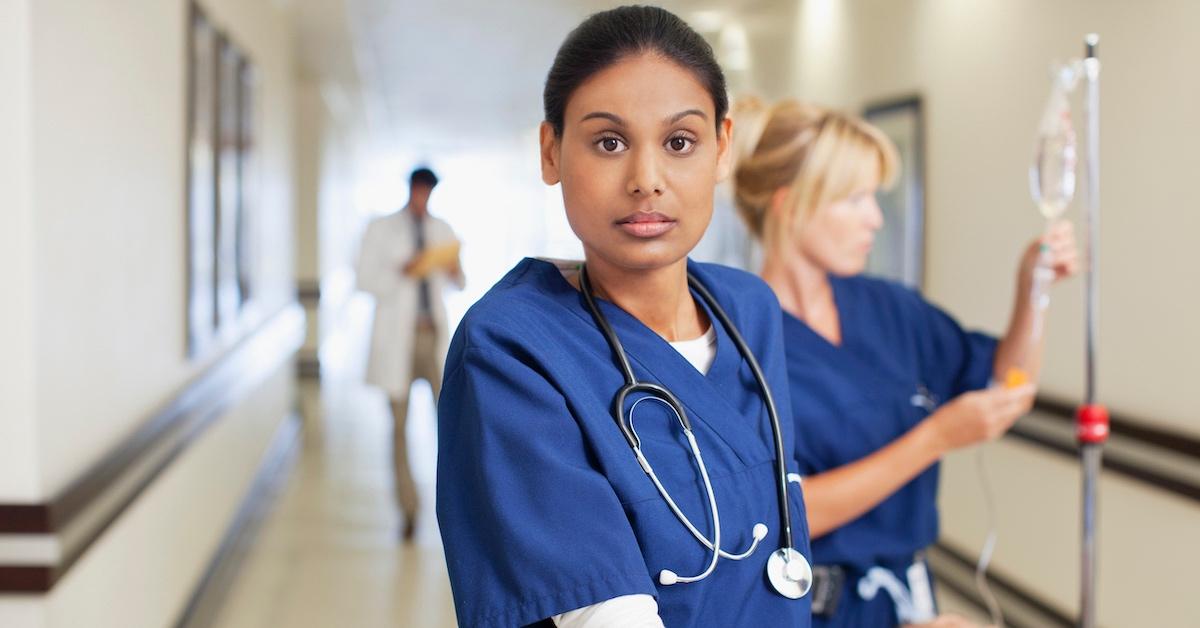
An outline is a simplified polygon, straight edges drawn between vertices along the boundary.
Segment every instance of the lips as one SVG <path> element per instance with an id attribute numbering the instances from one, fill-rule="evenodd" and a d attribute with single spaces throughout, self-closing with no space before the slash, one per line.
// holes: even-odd
<path id="1" fill-rule="evenodd" d="M 659 212 L 653 212 L 638 211 L 616 221 L 616 225 L 628 234 L 640 238 L 650 238 L 657 237 L 676 227 L 677 221 Z"/>

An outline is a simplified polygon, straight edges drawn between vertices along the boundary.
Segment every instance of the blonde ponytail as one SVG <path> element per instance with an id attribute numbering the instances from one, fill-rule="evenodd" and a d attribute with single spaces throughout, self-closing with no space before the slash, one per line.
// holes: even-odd
<path id="1" fill-rule="evenodd" d="M 739 181 L 743 164 L 752 160 L 770 117 L 770 111 L 766 104 L 756 97 L 751 96 L 739 99 L 731 105 L 730 116 L 734 122 L 733 127 L 732 148 L 735 161 L 733 167 L 734 201 L 740 215 L 756 238 L 761 238 L 763 218 L 766 205 L 758 196 L 756 189 L 751 189 Z"/>

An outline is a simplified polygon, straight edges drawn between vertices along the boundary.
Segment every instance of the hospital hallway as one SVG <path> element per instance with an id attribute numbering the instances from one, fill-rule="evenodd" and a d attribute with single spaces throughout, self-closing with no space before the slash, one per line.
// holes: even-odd
<path id="1" fill-rule="evenodd" d="M 433 508 L 423 509 L 414 544 L 397 544 L 400 523 L 393 500 L 390 455 L 391 424 L 381 395 L 361 383 L 370 318 L 369 301 L 358 299 L 347 307 L 346 327 L 328 351 L 319 382 L 306 392 L 314 407 L 297 439 L 295 457 L 275 471 L 273 490 L 263 490 L 262 509 L 241 533 L 220 572 L 222 581 L 208 585 L 212 592 L 197 604 L 184 628 L 256 628 L 266 626 L 305 628 L 352 626 L 361 628 L 446 627 L 457 626 Z M 411 461 L 423 504 L 433 504 L 437 444 L 430 392 L 419 384 L 413 396 L 409 430 Z M 952 591 L 939 590 L 939 607 L 982 622 L 986 618 L 978 608 Z"/>
<path id="2" fill-rule="evenodd" d="M 461 498 L 444 543 L 435 512 L 439 426 L 430 383 L 418 380 L 410 392 L 405 447 L 420 513 L 409 542 L 399 503 L 414 498 L 394 471 L 391 403 L 416 375 L 443 374 L 449 339 L 473 305 L 518 264 L 582 260 L 579 213 L 541 160 L 547 74 L 565 37 L 588 16 L 623 4 L 609 0 L 0 0 L 0 628 L 439 628 L 459 625 L 471 585 L 446 560 L 481 534 L 498 541 L 491 592 L 522 579 L 518 565 L 543 547 L 542 564 L 568 555 L 567 531 L 584 544 L 655 506 L 672 529 L 637 547 L 647 564 L 688 548 L 708 559 L 640 471 L 615 427 L 596 405 L 564 400 L 587 443 L 543 448 L 536 474 L 520 452 L 553 428 L 494 439 L 487 457 L 459 438 L 441 487 Z M 872 579 L 848 557 L 820 567 L 859 571 L 835 588 L 855 603 L 882 594 L 899 614 L 932 596 L 940 612 L 961 615 L 978 628 L 1200 628 L 1193 567 L 1200 562 L 1200 420 L 1193 397 L 1200 349 L 1200 212 L 1192 189 L 1200 143 L 1200 1 L 1168 0 L 662 0 L 713 53 L 735 112 L 732 165 L 749 168 L 767 130 L 745 112 L 838 111 L 895 152 L 894 185 L 851 195 L 879 212 L 855 254 L 870 275 L 956 333 L 891 351 L 840 380 L 831 376 L 856 339 L 804 346 L 785 332 L 808 324 L 766 306 L 794 353 L 815 352 L 801 374 L 815 379 L 789 388 L 791 429 L 829 428 L 829 439 L 794 438 L 791 465 L 826 464 L 791 482 L 866 458 L 885 418 L 895 444 L 977 387 L 1011 388 L 998 359 L 970 377 L 956 356 L 1004 336 L 1019 313 L 1045 348 L 1030 410 L 1005 429 L 937 449 L 916 468 L 889 465 L 870 487 L 920 484 L 919 502 L 891 501 L 896 521 L 841 512 L 877 536 L 846 545 L 858 553 L 891 546 L 891 581 Z M 770 185 L 758 215 L 737 206 L 738 175 L 704 178 L 703 197 L 715 180 L 711 221 L 688 258 L 762 274 L 765 252 L 753 230 L 805 180 L 798 170 Z M 595 475 L 619 525 L 600 528 L 603 517 L 558 518 L 571 499 L 529 501 L 551 485 L 520 484 L 558 481 L 564 461 Z M 1073 227 L 1081 262 L 1040 300 L 1039 247 L 1053 216 Z M 577 329 L 503 320 L 550 352 L 605 341 L 581 302 Z M 687 444 L 651 457 L 693 522 L 703 521 L 704 481 L 677 491 L 671 482 L 692 472 Z M 743 458 L 737 440 L 773 436 L 767 421 L 696 432 L 711 465 Z M 832 288 L 836 318 L 848 314 L 874 349 L 905 316 L 886 307 L 843 307 Z M 869 369 L 926 357 L 931 370 L 957 372 L 943 394 L 924 372 L 893 387 Z M 720 343 L 671 352 L 658 336 L 654 346 L 695 365 L 717 393 L 687 412 L 707 421 L 728 392 L 694 360 Z M 485 407 L 459 383 L 443 428 Z M 538 371 L 548 382 L 589 364 L 582 350 Z M 629 341 L 630 355 L 660 382 L 696 374 L 652 369 Z M 581 386 L 621 377 L 617 360 L 607 363 Z M 547 395 L 495 393 L 515 408 Z M 753 482 L 717 494 L 752 501 Z M 896 414 L 869 422 L 886 396 Z M 777 472 L 782 500 L 798 489 Z M 720 559 L 714 583 L 739 565 Z M 708 454 L 716 437 L 734 454 Z M 607 135 L 575 148 L 599 151 Z M 917 539 L 887 537 L 906 525 Z M 847 278 L 827 268 L 828 287 Z M 1099 473 L 1084 470 L 1102 450 Z M 625 463 L 631 478 L 607 475 Z M 756 323 L 745 337 L 773 332 Z"/>
<path id="3" fill-rule="evenodd" d="M 436 439 L 432 402 L 428 387 L 419 385 L 413 395 L 409 439 L 414 474 L 424 505 L 413 544 L 399 544 L 400 519 L 394 502 L 391 457 L 391 420 L 382 395 L 361 383 L 370 313 L 369 302 L 360 298 L 348 307 L 346 331 L 331 348 L 319 381 L 301 384 L 313 406 L 305 418 L 292 459 L 278 469 L 273 491 L 265 491 L 257 521 L 247 525 L 221 574 L 224 581 L 210 585 L 214 592 L 194 609 L 187 628 L 224 628 L 356 626 L 366 628 L 421 626 L 436 628 L 455 626 L 453 605 L 432 504 L 436 461 Z"/>

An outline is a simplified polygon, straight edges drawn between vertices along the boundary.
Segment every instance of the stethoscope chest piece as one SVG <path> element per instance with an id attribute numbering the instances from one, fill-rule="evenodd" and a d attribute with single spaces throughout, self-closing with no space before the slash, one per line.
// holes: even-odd
<path id="1" fill-rule="evenodd" d="M 767 572 L 769 581 L 777 592 L 790 599 L 798 599 L 806 595 L 812 587 L 813 579 L 813 573 L 808 560 L 799 552 L 791 548 L 781 548 L 772 553 L 767 564 Z"/>

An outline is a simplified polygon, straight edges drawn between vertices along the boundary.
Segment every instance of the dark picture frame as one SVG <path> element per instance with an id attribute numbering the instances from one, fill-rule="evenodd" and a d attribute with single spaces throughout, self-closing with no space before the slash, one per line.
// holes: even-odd
<path id="1" fill-rule="evenodd" d="M 195 1 L 189 3 L 187 133 L 187 261 L 186 352 L 189 358 L 199 359 L 218 346 L 226 345 L 243 334 L 255 289 L 258 240 L 254 210 L 257 194 L 255 164 L 257 123 L 255 113 L 257 83 L 255 66 L 233 40 L 215 27 Z"/>
<path id="2" fill-rule="evenodd" d="M 894 185 L 888 190 L 881 190 L 877 198 L 884 215 L 884 226 L 876 236 L 876 244 L 871 253 L 866 269 L 868 273 L 893 279 L 914 288 L 923 288 L 925 269 L 926 203 L 925 128 L 921 96 L 912 95 L 870 104 L 864 109 L 863 116 L 866 121 L 879 128 L 896 146 L 900 163 L 900 169 Z"/>
<path id="3" fill-rule="evenodd" d="M 231 41 L 223 35 L 219 39 L 218 88 L 218 124 L 216 242 L 216 303 L 218 328 L 228 335 L 234 327 L 240 312 L 242 301 L 238 264 L 238 239 L 242 208 L 242 195 L 240 122 L 241 56 Z"/>
<path id="4" fill-rule="evenodd" d="M 256 208 L 258 203 L 257 136 L 258 131 L 256 111 L 258 87 L 258 74 L 253 64 L 243 55 L 239 60 L 238 75 L 238 118 L 239 122 L 238 145 L 238 168 L 240 187 L 238 220 L 236 230 L 236 254 L 237 278 L 243 311 L 257 299 L 256 280 L 258 276 L 260 231 Z"/>
<path id="5" fill-rule="evenodd" d="M 215 340 L 217 329 L 216 306 L 216 186 L 217 166 L 216 147 L 218 94 L 217 80 L 218 32 L 193 3 L 189 12 L 188 65 L 187 216 L 187 300 L 187 353 L 189 357 L 196 357 L 208 351 Z"/>

